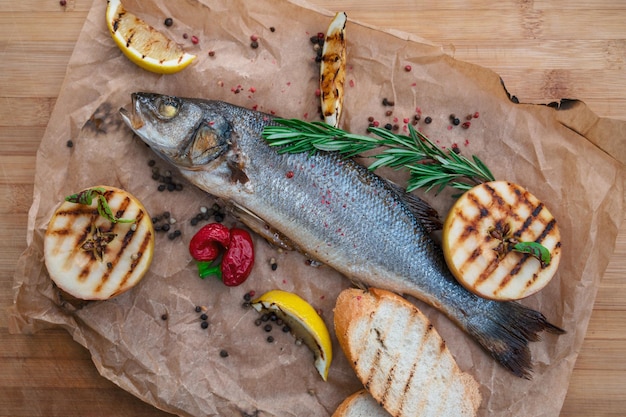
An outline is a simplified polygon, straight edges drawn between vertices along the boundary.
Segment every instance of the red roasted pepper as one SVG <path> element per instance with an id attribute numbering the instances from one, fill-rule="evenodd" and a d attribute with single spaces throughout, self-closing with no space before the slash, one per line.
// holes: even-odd
<path id="1" fill-rule="evenodd" d="M 230 286 L 235 286 L 239 285 L 245 281 L 249 275 L 252 269 L 254 261 L 254 253 L 252 239 L 248 232 L 242 229 L 233 228 L 230 232 L 230 243 L 227 252 L 224 254 L 221 265 L 222 279 L 225 285 Z"/>
<path id="2" fill-rule="evenodd" d="M 227 227 L 219 223 L 211 223 L 202 227 L 192 238 L 189 244 L 189 250 L 192 257 L 198 261 L 213 261 L 220 255 L 220 248 L 218 244 L 224 247 L 228 247 L 230 239 L 230 232 Z"/>
<path id="3" fill-rule="evenodd" d="M 246 230 L 234 228 L 230 230 L 218 223 L 213 223 L 205 226 L 196 233 L 190 243 L 190 253 L 198 261 L 198 273 L 201 278 L 212 275 L 220 277 L 226 286 L 237 286 L 244 282 L 251 272 L 254 262 L 254 252 L 253 243 L 250 235 Z M 220 249 L 217 243 L 226 249 L 220 264 L 215 265 L 211 264 L 219 255 Z M 224 228 L 227 233 L 227 239 L 224 238 Z"/>

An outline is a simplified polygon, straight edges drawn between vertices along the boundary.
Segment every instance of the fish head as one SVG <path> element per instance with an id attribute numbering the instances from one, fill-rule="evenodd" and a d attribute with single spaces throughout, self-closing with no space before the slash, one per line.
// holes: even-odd
<path id="1" fill-rule="evenodd" d="M 198 100 L 181 98 L 173 96 L 151 93 L 136 92 L 131 95 L 132 102 L 130 110 L 124 108 L 120 109 L 121 116 L 125 123 L 149 146 L 158 154 L 165 159 L 180 167 L 190 169 L 200 169 L 204 166 L 216 160 L 228 150 L 232 133 L 231 125 L 220 113 L 215 111 L 205 102 Z"/>

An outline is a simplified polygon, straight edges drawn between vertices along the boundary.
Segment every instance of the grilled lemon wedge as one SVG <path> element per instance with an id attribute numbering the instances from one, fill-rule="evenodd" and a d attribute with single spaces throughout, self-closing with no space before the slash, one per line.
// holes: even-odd
<path id="1" fill-rule="evenodd" d="M 133 62 L 143 69 L 160 74 L 170 74 L 178 72 L 184 69 L 195 59 L 195 55 L 186 53 L 181 46 L 133 14 L 126 11 L 120 0 L 107 0 L 106 21 L 113 40 L 122 52 Z"/>
<path id="2" fill-rule="evenodd" d="M 346 50 L 345 29 L 347 21 L 347 16 L 345 12 L 337 13 L 329 25 L 322 50 L 322 58 L 320 66 L 320 90 L 321 108 L 325 123 L 338 128 L 343 106 L 344 94 L 344 86 L 346 74 Z"/>
<path id="3" fill-rule="evenodd" d="M 325 382 L 326 381 L 332 360 L 332 345 L 329 332 L 323 320 L 310 304 L 294 293 L 280 290 L 271 290 L 251 302 L 252 307 L 259 312 L 264 312 L 274 313 L 289 326 L 293 335 L 304 343 L 313 353 L 315 357 L 315 367 Z"/>
<path id="4" fill-rule="evenodd" d="M 479 185 L 466 192 L 456 201 L 444 222 L 442 244 L 445 258 L 449 268 L 458 281 L 469 290 L 483 297 L 496 300 L 514 300 L 524 298 L 533 294 L 545 287 L 557 271 L 561 255 L 561 242 L 559 229 L 554 217 L 541 201 L 519 185 L 504 181 L 495 181 Z M 514 250 L 513 246 L 520 242 L 535 242 L 543 247 L 549 261 L 543 263 L 540 257 Z"/>
<path id="5" fill-rule="evenodd" d="M 97 190 L 89 204 L 65 201 L 57 208 L 48 225 L 44 239 L 44 258 L 46 267 L 51 278 L 59 288 L 69 296 L 82 300 L 105 300 L 127 291 L 140 281 L 148 269 L 152 260 L 154 249 L 154 229 L 150 216 L 140 201 L 126 191 L 114 187 L 98 186 L 89 189 L 75 195 L 84 195 L 91 190 Z M 104 198 L 113 217 L 113 221 L 102 215 L 98 208 L 100 195 Z"/>

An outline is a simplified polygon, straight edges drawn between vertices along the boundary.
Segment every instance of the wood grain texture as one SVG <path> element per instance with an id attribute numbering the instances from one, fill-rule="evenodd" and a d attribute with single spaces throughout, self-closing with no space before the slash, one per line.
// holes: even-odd
<path id="1" fill-rule="evenodd" d="M 35 156 L 66 71 L 68 62 L 92 0 L 69 0 L 64 8 L 55 0 L 0 0 L 0 133 L 0 376 L 0 416 L 169 416 L 142 402 L 99 376 L 86 351 L 63 330 L 50 330 L 31 335 L 8 335 L 6 307 L 12 304 L 12 286 L 16 259 L 25 248 L 28 211 L 32 200 Z M 509 91 L 524 102 L 545 103 L 563 98 L 575 98 L 584 101 L 599 116 L 626 121 L 626 2 L 611 0 L 505 0 L 498 2 L 479 0 L 345 0 L 340 5 L 349 17 L 372 25 L 406 31 L 440 45 L 453 57 L 490 68 L 501 75 Z M 626 221 L 618 237 L 617 246 L 599 289 L 587 335 L 574 371 L 561 417 L 622 416 L 626 407 L 626 238 Z M 337 0 L 309 0 L 315 4 L 337 12 Z"/>

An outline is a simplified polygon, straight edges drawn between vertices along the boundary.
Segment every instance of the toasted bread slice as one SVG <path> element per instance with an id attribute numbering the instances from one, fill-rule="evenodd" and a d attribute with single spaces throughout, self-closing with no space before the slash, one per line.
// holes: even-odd
<path id="1" fill-rule="evenodd" d="M 375 400 L 365 389 L 363 389 L 347 397 L 338 407 L 333 414 L 332 417 L 390 417 L 390 414 L 382 407 Z"/>
<path id="2" fill-rule="evenodd" d="M 90 204 L 82 204 L 65 201 L 57 208 L 48 225 L 44 239 L 44 258 L 46 267 L 51 278 L 65 295 L 81 300 L 105 300 L 120 294 L 135 286 L 142 278 L 150 266 L 154 249 L 154 229 L 150 216 L 140 201 L 129 193 L 118 188 L 105 186 L 91 188 L 98 189 L 106 200 L 112 213 L 125 221 L 113 222 L 101 215 L 98 210 L 97 198 L 93 198 Z"/>
<path id="3" fill-rule="evenodd" d="M 361 290 L 357 289 L 348 289 L 339 294 L 334 313 L 335 331 L 341 346 L 357 376 L 375 400 L 390 414 L 395 417 L 422 416 L 474 416 L 481 402 L 478 384 L 472 376 L 460 370 L 444 342 L 427 318 L 412 304 L 396 294 L 380 289 Z"/>

